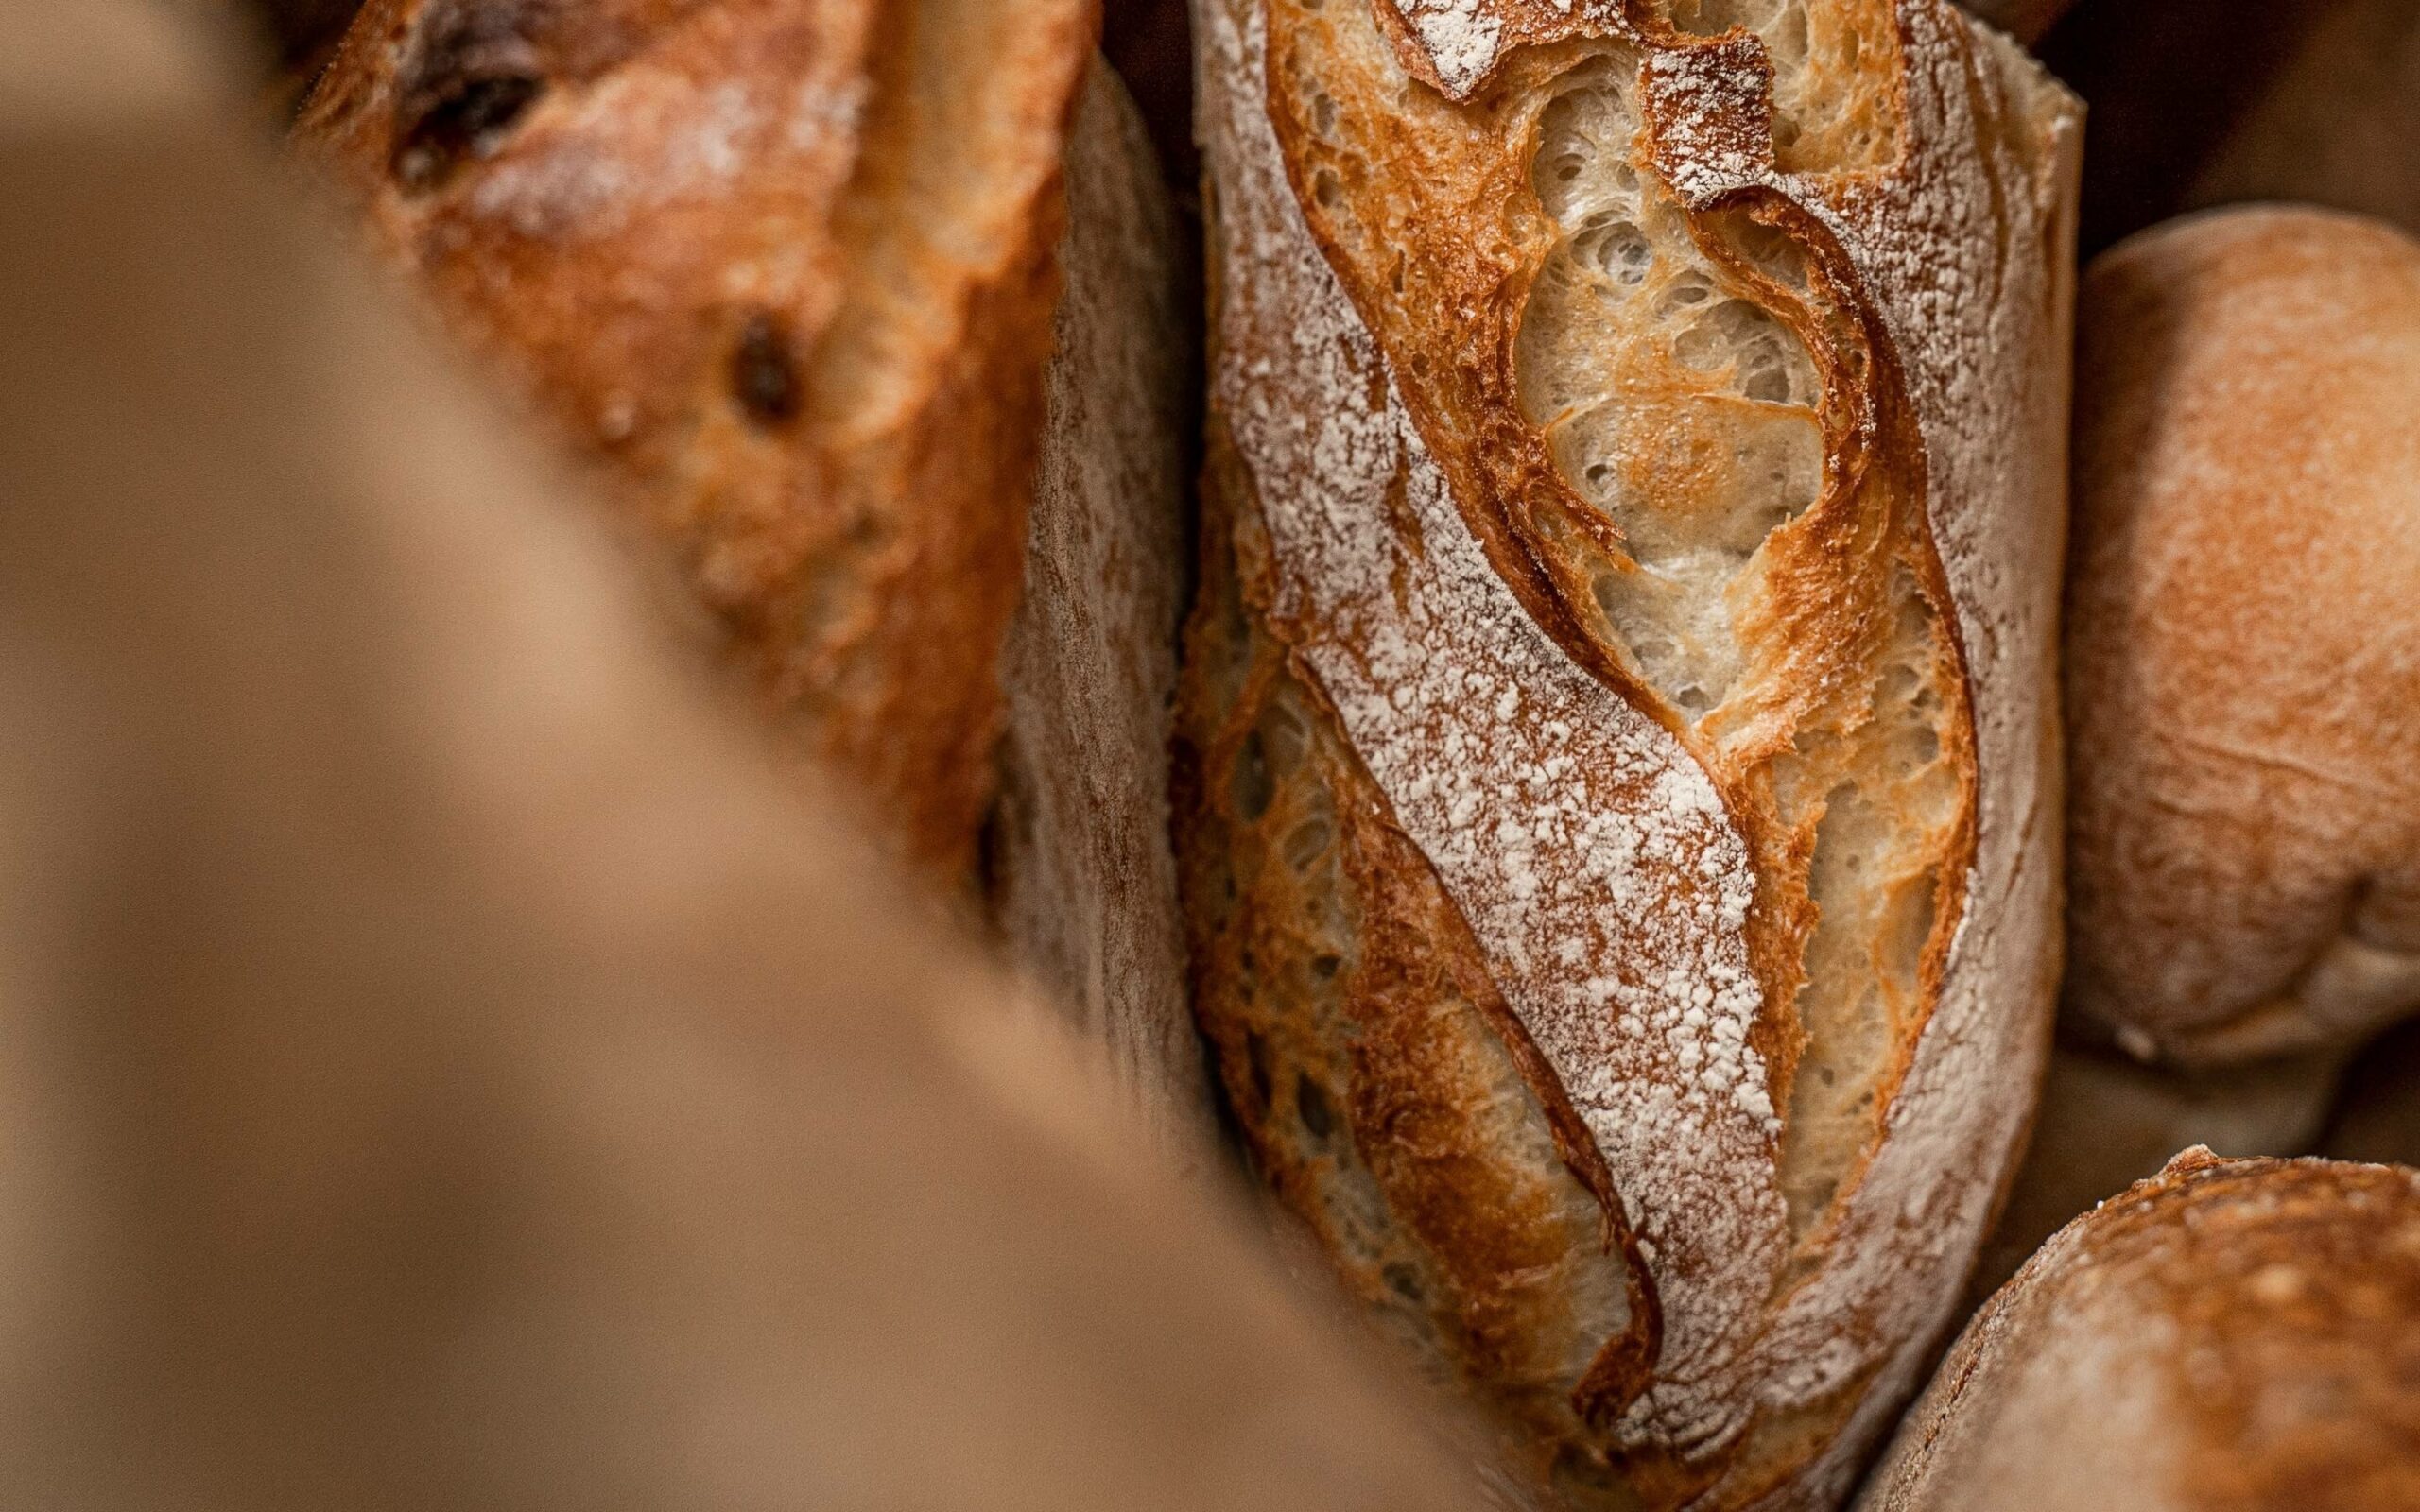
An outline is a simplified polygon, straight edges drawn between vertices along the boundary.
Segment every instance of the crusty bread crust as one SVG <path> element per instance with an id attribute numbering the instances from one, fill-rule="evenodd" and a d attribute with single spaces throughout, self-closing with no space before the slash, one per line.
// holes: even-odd
<path id="1" fill-rule="evenodd" d="M 2379 224 L 2331 213 L 2264 207 L 2212 214 L 2148 232 L 2097 260 L 2085 285 L 2067 645 L 2072 783 L 2069 1010 L 2142 1055 L 2209 1064 L 2309 1049 L 2347 1049 L 2420 1004 L 2420 244 Z"/>
<path id="2" fill-rule="evenodd" d="M 2135 1512 L 2389 1512 L 2420 1503 L 2420 1173 L 2398 1168 L 2303 1160 L 2221 1161 L 2199 1148 L 2063 1229 L 1972 1321 L 1905 1424 L 1859 1506 L 1869 1512 L 2031 1512 L 2045 1507 L 2110 1506 Z"/>
<path id="3" fill-rule="evenodd" d="M 2054 973 L 2058 786 L 2049 688 L 2061 516 L 2074 105 L 2009 43 L 1933 1 L 1683 0 L 1671 9 L 1533 0 L 1203 0 L 1199 8 L 1217 311 L 1203 595 L 1188 633 L 1177 799 L 1202 1018 L 1254 1157 L 1346 1271 L 1498 1416 L 1530 1475 L 1574 1503 L 1781 1507 L 1836 1501 L 1953 1306 L 2029 1111 Z"/>
<path id="4" fill-rule="evenodd" d="M 427 290 L 445 324 L 560 432 L 645 524 L 672 541 L 739 660 L 806 751 L 838 761 L 870 798 L 875 832 L 944 876 L 965 873 L 990 797 L 1000 711 L 996 654 L 1018 593 L 1056 279 L 1061 146 L 1092 35 L 1093 0 L 373 0 L 305 110 L 297 135 L 344 180 L 379 249 Z"/>

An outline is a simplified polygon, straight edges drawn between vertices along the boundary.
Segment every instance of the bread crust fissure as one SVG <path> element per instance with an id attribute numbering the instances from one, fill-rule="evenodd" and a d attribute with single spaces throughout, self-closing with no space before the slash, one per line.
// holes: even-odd
<path id="1" fill-rule="evenodd" d="M 1217 306 L 1211 494 L 1264 584 L 1223 609 L 1272 642 L 1398 844 L 1389 867 L 1428 877 L 1457 922 L 1431 950 L 1476 964 L 1546 1066 L 1539 1108 L 1565 1098 L 1603 1157 L 1660 1309 L 1660 1351 L 1629 1408 L 1529 1453 L 1577 1502 L 1636 1494 L 1651 1505 L 1804 1505 L 1839 1493 L 1942 1321 L 2010 1163 L 2047 1023 L 2056 795 L 2047 713 L 2066 307 L 2057 249 L 2071 185 L 2071 106 L 2025 60 L 1933 1 L 1742 6 L 1734 17 L 1806 39 L 1782 70 L 1757 33 L 1602 2 L 1201 0 Z M 1235 1090 L 1253 1094 L 1252 1060 L 1219 1030 L 1236 1004 L 1214 974 L 1197 999 Z M 1288 899 L 1237 894 L 1220 937 L 1284 920 Z M 1188 875 L 1211 876 L 1222 833 L 1188 829 Z M 1443 1336 L 1447 1368 L 1484 1383 L 1490 1365 Z M 1284 1145 L 1259 1154 L 1283 1193 L 1294 1157 Z M 1457 1245 L 1486 1239 L 1486 1221 L 1466 1206 Z M 1793 129 L 1787 155 L 1773 136 L 1777 90 Z"/>

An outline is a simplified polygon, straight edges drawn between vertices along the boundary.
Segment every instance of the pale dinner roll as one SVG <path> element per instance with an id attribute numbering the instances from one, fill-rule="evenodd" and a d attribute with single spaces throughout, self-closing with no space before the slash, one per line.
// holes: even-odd
<path id="1" fill-rule="evenodd" d="M 2070 731 L 2070 1011 L 2139 1056 L 2209 1064 L 2356 1042 L 2420 1005 L 2420 246 L 2376 222 L 2306 209 L 2253 208 L 2194 217 L 2131 239 L 2093 265 L 2082 302 L 2066 692 Z"/>
<path id="2" fill-rule="evenodd" d="M 2199 1149 L 2061 1231 L 1972 1322 L 1909 1418 L 1859 1504 L 1863 1512 L 2006 1512 L 2094 1507 L 2136 1512 L 2387 1512 L 2420 1505 L 2420 1175 L 2397 1168 L 2308 1160 L 2223 1162 Z"/>

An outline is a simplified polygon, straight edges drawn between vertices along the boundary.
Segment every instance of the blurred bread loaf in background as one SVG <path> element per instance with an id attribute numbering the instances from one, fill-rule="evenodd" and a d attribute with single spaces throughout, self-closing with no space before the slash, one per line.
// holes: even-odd
<path id="1" fill-rule="evenodd" d="M 1059 275 L 1063 146 L 1094 40 L 1089 0 L 738 0 L 704 7 L 642 0 L 567 7 L 513 0 L 371 0 L 310 97 L 295 135 L 342 187 L 372 244 L 425 294 L 447 330 L 579 456 L 631 520 L 663 541 L 718 625 L 728 651 L 803 753 L 828 763 L 858 784 L 871 830 L 946 879 L 968 874 L 993 795 L 1001 644 L 1019 595 Z"/>
<path id="2" fill-rule="evenodd" d="M 2070 782 L 2069 1012 L 2137 1056 L 2208 1066 L 2308 1051 L 2350 1049 L 2420 1005 L 2420 245 L 2377 222 L 2308 210 L 2256 208 L 2213 213 L 2144 233 L 2095 262 L 2080 313 L 2075 507 L 2066 636 Z"/>
<path id="3" fill-rule="evenodd" d="M 2420 1174 L 2402 1169 L 2308 1160 L 2223 1162 L 2198 1149 L 2065 1228 L 1974 1318 L 1907 1419 L 1858 1503 L 1861 1512 L 2031 1512 L 2048 1507 L 2119 1506 L 2130 1512 L 2394 1512 L 2420 1503 Z"/>
<path id="4" fill-rule="evenodd" d="M 840 0 L 587 8 L 378 0 L 364 9 L 297 127 L 297 141 L 334 169 L 381 252 L 403 269 L 488 374 L 523 399 L 682 567 L 768 708 L 802 749 L 856 780 L 867 828 L 955 885 L 977 887 L 1015 954 L 1121 1068 L 1140 1108 L 1193 1160 L 1211 1138 L 1202 1060 L 1185 1006 L 1164 783 L 1195 350 L 1180 305 L 1185 260 L 1151 147 L 1121 86 L 1092 50 L 1094 12 L 1079 0 Z"/>

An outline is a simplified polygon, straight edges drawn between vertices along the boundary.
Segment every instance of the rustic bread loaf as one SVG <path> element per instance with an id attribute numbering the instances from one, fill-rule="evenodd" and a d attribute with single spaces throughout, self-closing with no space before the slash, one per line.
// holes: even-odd
<path id="1" fill-rule="evenodd" d="M 1524 1478 L 1578 1505 L 1813 1506 L 1838 1500 L 1947 1320 L 2030 1113 L 2054 977 L 2059 798 L 2051 666 L 2061 534 L 2075 105 L 2011 43 L 1936 0 L 1688 0 L 1668 9 L 1538 0 L 1204 0 L 1196 8 L 1217 294 L 1202 591 L 1188 630 L 1175 782 L 1200 1014 L 1253 1158 L 1381 1318 L 1490 1409 Z"/>
<path id="2" fill-rule="evenodd" d="M 2397 1512 L 2420 1503 L 2420 1176 L 2409 1170 L 2307 1160 L 2221 1162 L 2199 1149 L 2061 1231 L 1971 1323 L 1910 1416 L 1858 1506 L 1872 1512 L 2035 1512 L 2039 1508 L 2105 1506 L 2135 1512 Z"/>
<path id="3" fill-rule="evenodd" d="M 838 764 L 902 852 L 948 876 L 967 870 L 991 797 L 1000 713 L 997 653 L 1019 592 L 1056 278 L 1062 144 L 1092 38 L 1093 0 L 620 0 L 569 7 L 547 0 L 377 0 L 364 9 L 301 120 L 298 135 L 345 180 L 377 245 L 427 292 L 451 331 L 513 385 L 646 524 L 672 542 L 739 661 L 808 751 Z"/>
<path id="4" fill-rule="evenodd" d="M 2213 214 L 2149 232 L 2097 260 L 2087 280 L 2081 332 L 2076 488 L 2066 662 L 2071 747 L 2069 1008 L 2136 1053 L 2204 1064 L 2354 1043 L 2420 1004 L 2420 245 L 2375 222 L 2307 210 L 2262 208 Z"/>

